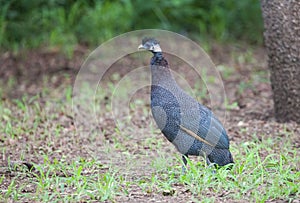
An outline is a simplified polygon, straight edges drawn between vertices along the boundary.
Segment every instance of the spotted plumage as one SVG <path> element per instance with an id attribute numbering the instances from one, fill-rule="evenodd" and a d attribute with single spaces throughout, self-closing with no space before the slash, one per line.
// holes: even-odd
<path id="1" fill-rule="evenodd" d="M 208 164 L 213 163 L 223 166 L 234 162 L 229 149 L 229 139 L 225 130 L 220 122 L 208 108 L 202 105 L 179 87 L 172 75 L 167 61 L 164 57 L 158 41 L 152 38 L 144 38 L 139 48 L 147 50 L 153 53 L 150 64 L 151 72 L 151 108 L 154 119 L 160 129 L 165 136 L 177 149 L 183 156 L 183 160 L 186 165 L 187 161 L 185 157 L 190 155 L 201 156 L 205 157 Z"/>

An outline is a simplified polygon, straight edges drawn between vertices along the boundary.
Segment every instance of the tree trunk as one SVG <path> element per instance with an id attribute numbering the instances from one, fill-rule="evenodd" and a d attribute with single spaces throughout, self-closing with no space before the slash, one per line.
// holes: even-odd
<path id="1" fill-rule="evenodd" d="M 269 59 L 267 60 L 271 75 L 271 82 L 273 93 L 275 116 L 278 122 L 282 122 L 295 121 L 300 124 L 300 0 L 261 0 L 261 4 L 264 22 L 265 31 L 264 33 L 265 43 Z"/>

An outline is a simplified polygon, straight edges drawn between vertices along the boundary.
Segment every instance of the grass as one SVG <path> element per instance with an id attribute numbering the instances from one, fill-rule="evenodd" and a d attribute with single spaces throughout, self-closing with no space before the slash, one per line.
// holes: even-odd
<path id="1" fill-rule="evenodd" d="M 102 170 L 103 166 L 94 160 L 88 160 L 80 159 L 69 164 L 64 164 L 55 159 L 51 162 L 49 161 L 47 155 L 44 158 L 44 164 L 35 166 L 35 172 L 30 173 L 28 179 L 22 184 L 17 183 L 22 174 L 17 175 L 11 182 L 6 191 L 3 189 L 4 194 L 1 201 L 10 199 L 17 201 L 21 199 L 29 199 L 34 201 L 49 202 L 61 201 L 65 202 L 76 201 L 81 201 L 85 199 L 103 201 L 111 198 L 116 194 L 121 182 L 120 177 L 115 177 L 115 172 L 111 171 L 103 173 L 97 173 Z M 21 192 L 28 190 L 32 191 L 33 187 L 36 192 L 32 193 Z M 25 170 L 24 175 L 29 174 Z M 30 185 L 30 187 L 26 186 Z"/>
<path id="2" fill-rule="evenodd" d="M 11 85 L 0 84 L 0 124 L 0 146 L 2 158 L 0 162 L 0 202 L 7 202 L 129 202 L 136 199 L 146 202 L 153 200 L 168 202 L 190 201 L 197 202 L 292 202 L 299 199 L 300 193 L 299 151 L 297 146 L 298 128 L 290 124 L 281 124 L 268 120 L 253 119 L 242 109 L 237 108 L 236 98 L 230 98 L 225 107 L 232 115 L 226 126 L 231 137 L 231 149 L 235 162 L 231 170 L 207 166 L 202 157 L 191 157 L 188 161 L 188 169 L 185 174 L 181 174 L 182 159 L 175 149 L 161 134 L 151 119 L 148 95 L 144 91 L 138 92 L 130 99 L 126 91 L 135 85 L 129 81 L 125 80 L 117 86 L 116 82 L 122 79 L 121 75 L 113 74 L 109 81 L 99 88 L 95 96 L 88 83 L 84 85 L 82 90 L 88 98 L 93 97 L 97 105 L 94 109 L 100 117 L 98 121 L 89 120 L 76 130 L 73 119 L 76 115 L 72 110 L 72 85 L 64 82 L 58 87 L 53 87 L 49 78 L 45 77 L 41 83 L 41 93 L 33 96 L 25 93 L 12 100 L 6 93 L 13 91 L 18 80 L 9 79 Z M 263 70 L 248 72 L 246 84 L 242 79 L 236 81 L 234 90 L 239 94 L 245 94 L 245 90 L 255 90 L 258 85 L 266 82 L 267 75 Z M 234 67 L 227 65 L 221 65 L 217 67 L 225 81 L 235 81 Z M 112 110 L 111 102 L 114 98 L 106 92 L 115 92 L 116 106 L 121 118 L 116 119 L 108 112 Z M 198 82 L 193 88 L 197 92 L 189 92 L 199 96 L 199 100 L 205 99 L 207 93 L 202 87 L 202 83 Z M 245 59 L 236 59 L 243 56 L 235 55 L 236 63 L 257 63 L 247 51 Z M 23 163 L 32 163 L 35 170 L 29 170 Z M 128 106 L 117 106 L 125 100 L 131 101 Z M 122 122 L 122 128 L 117 128 L 115 120 Z M 203 73 L 203 77 L 209 82 L 215 82 Z M 239 113 L 247 119 L 240 122 Z M 125 110 L 129 110 L 129 115 L 123 114 Z M 248 101 L 251 99 L 257 101 L 249 96 Z"/>
<path id="3" fill-rule="evenodd" d="M 291 142 L 286 142 L 283 148 L 281 144 L 287 137 L 274 137 L 266 135 L 261 135 L 262 141 L 253 134 L 251 140 L 238 143 L 232 143 L 231 149 L 234 155 L 235 163 L 231 171 L 221 168 L 217 170 L 206 166 L 204 160 L 200 158 L 189 160 L 187 174 L 181 174 L 181 157 L 175 153 L 175 157 L 170 157 L 167 149 L 175 150 L 155 130 L 142 137 L 136 138 L 128 132 L 128 139 L 119 139 L 123 135 L 119 131 L 114 132 L 113 144 L 100 144 L 102 149 L 110 147 L 109 154 L 117 157 L 121 155 L 124 165 L 113 160 L 105 164 L 90 150 L 95 150 L 95 142 L 100 142 L 99 137 L 94 137 L 92 142 L 85 138 L 77 136 L 66 141 L 65 137 L 70 137 L 69 132 L 66 133 L 68 126 L 64 126 L 59 119 L 60 115 L 69 114 L 70 96 L 70 87 L 66 87 L 61 99 L 65 99 L 66 103 L 59 102 L 58 108 L 53 109 L 50 101 L 43 106 L 39 102 L 39 98 L 31 99 L 25 96 L 20 99 L 1 102 L 1 140 L 9 145 L 2 147 L 2 153 L 6 154 L 15 145 L 23 152 L 14 154 L 22 161 L 35 160 L 34 171 L 29 172 L 26 168 L 10 169 L 10 177 L 4 174 L 0 178 L 2 183 L 9 178 L 1 188 L 0 201 L 23 201 L 54 202 L 93 201 L 91 200 L 102 201 L 108 200 L 115 201 L 118 197 L 127 196 L 135 190 L 150 194 L 158 194 L 164 197 L 173 197 L 180 196 L 180 191 L 185 190 L 194 201 L 206 202 L 224 200 L 237 200 L 255 202 L 264 202 L 268 200 L 278 200 L 291 201 L 299 197 L 300 172 L 297 165 L 300 161 L 298 153 Z M 147 175 L 132 176 L 130 172 L 139 173 L 140 162 L 149 158 L 150 164 L 144 169 L 148 171 Z M 80 152 L 77 156 L 75 152 L 83 148 L 90 151 L 86 154 Z M 133 132 L 142 133 L 142 129 L 133 128 Z M 135 104 L 140 108 L 143 102 L 137 100 Z M 134 153 L 135 150 L 146 150 L 141 153 Z M 131 139 L 138 140 L 138 145 L 134 144 Z M 25 139 L 27 140 L 24 146 L 19 145 Z M 71 142 L 74 146 L 66 149 Z M 102 158 L 108 156 L 108 154 L 102 154 Z M 154 155 L 159 152 L 159 156 Z"/>

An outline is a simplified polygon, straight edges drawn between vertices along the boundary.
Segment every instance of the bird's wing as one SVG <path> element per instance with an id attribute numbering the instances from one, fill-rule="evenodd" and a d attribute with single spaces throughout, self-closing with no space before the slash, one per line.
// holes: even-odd
<path id="1" fill-rule="evenodd" d="M 189 113 L 186 115 L 182 115 L 184 116 L 191 117 L 191 119 L 181 119 L 182 122 L 179 125 L 181 130 L 185 132 L 187 134 L 193 137 L 199 141 L 213 147 L 218 148 L 225 149 L 229 149 L 229 140 L 225 130 L 220 121 L 214 116 L 210 110 L 203 106 L 199 104 L 199 108 L 197 109 L 189 109 Z M 194 119 L 192 114 L 196 115 Z M 185 114 L 185 112 L 182 113 Z"/>
<path id="2" fill-rule="evenodd" d="M 182 130 L 189 135 L 193 137 L 199 141 L 204 143 L 210 146 L 214 146 L 213 145 L 201 137 L 197 135 L 197 134 L 181 125 L 179 125 L 181 130 Z"/>

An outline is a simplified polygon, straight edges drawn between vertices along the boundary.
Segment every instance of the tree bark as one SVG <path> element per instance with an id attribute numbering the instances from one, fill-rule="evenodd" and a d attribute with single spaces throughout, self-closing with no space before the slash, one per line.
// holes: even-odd
<path id="1" fill-rule="evenodd" d="M 268 55 L 268 64 L 270 71 L 270 77 L 273 93 L 275 116 L 278 122 L 282 122 L 295 121 L 300 124 L 300 0 L 261 0 L 261 4 L 265 28 L 264 37 Z"/>

